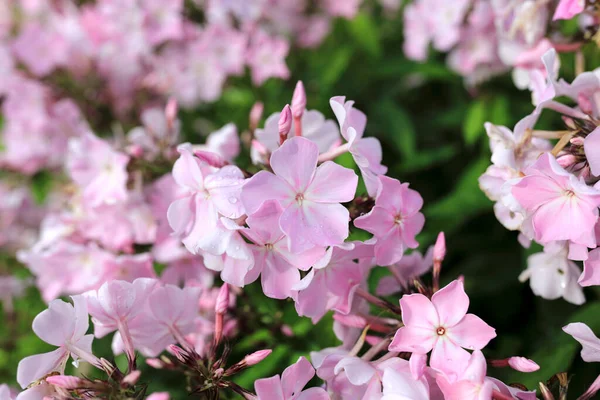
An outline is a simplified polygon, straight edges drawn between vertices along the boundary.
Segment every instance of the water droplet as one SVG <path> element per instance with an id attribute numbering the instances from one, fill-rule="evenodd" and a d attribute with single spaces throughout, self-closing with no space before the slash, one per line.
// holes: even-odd
<path id="1" fill-rule="evenodd" d="M 234 197 L 231 197 L 228 199 L 231 204 L 236 204 L 238 200 L 238 199 Z"/>

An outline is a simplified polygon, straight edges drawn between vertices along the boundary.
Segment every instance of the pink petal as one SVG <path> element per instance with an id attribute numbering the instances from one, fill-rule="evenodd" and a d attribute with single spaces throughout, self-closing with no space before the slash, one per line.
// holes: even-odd
<path id="1" fill-rule="evenodd" d="M 570 335 L 583 346 L 581 353 L 582 359 L 587 362 L 600 362 L 600 340 L 586 324 L 578 322 L 569 324 L 563 328 L 563 331 Z"/>
<path id="2" fill-rule="evenodd" d="M 179 185 L 192 191 L 202 190 L 204 184 L 203 175 L 201 170 L 200 161 L 194 157 L 190 144 L 184 144 L 179 147 L 180 156 L 173 166 L 173 177 L 177 183 Z"/>
<path id="3" fill-rule="evenodd" d="M 531 175 L 523 178 L 517 183 L 512 186 L 511 192 L 521 206 L 529 211 L 533 210 L 542 204 L 556 199 L 561 197 L 563 189 L 556 181 L 545 176 L 535 175 Z"/>
<path id="4" fill-rule="evenodd" d="M 60 373 L 64 373 L 64 366 L 69 354 L 64 348 L 59 348 L 51 352 L 35 355 L 24 358 L 19 362 L 17 370 L 17 380 L 21 387 L 25 388 L 32 383 L 55 371 Z"/>
<path id="5" fill-rule="evenodd" d="M 435 369 L 442 372 L 450 378 L 456 378 L 465 368 L 470 358 L 470 353 L 460 347 L 447 337 L 444 337 L 437 340 L 430 357 L 430 366 Z"/>
<path id="6" fill-rule="evenodd" d="M 169 224 L 175 235 L 180 236 L 187 232 L 191 225 L 193 225 L 193 213 L 192 209 L 195 196 L 191 196 L 176 200 L 170 204 L 167 213 L 167 219 Z"/>
<path id="7" fill-rule="evenodd" d="M 281 382 L 279 375 L 268 378 L 260 379 L 256 380 L 254 384 L 256 393 L 258 400 L 287 400 L 283 393 Z"/>
<path id="8" fill-rule="evenodd" d="M 584 149 L 585 155 L 590 167 L 592 174 L 596 176 L 600 176 L 600 128 L 596 128 L 585 138 L 584 143 Z"/>
<path id="9" fill-rule="evenodd" d="M 401 195 L 400 197 L 402 184 L 396 179 L 385 176 L 380 176 L 379 178 L 380 182 L 379 189 L 377 193 L 376 204 L 392 212 L 400 212 L 403 203 Z"/>
<path id="10" fill-rule="evenodd" d="M 377 237 L 377 240 L 375 244 L 375 256 L 377 265 L 384 266 L 388 266 L 400 261 L 403 256 L 405 249 L 405 244 L 398 229 L 394 229 L 387 234 L 381 237 Z"/>
<path id="11" fill-rule="evenodd" d="M 382 237 L 386 235 L 396 227 L 394 220 L 394 215 L 390 213 L 388 209 L 376 205 L 370 212 L 355 219 L 353 224 L 358 228 L 373 234 L 377 237 Z"/>
<path id="12" fill-rule="evenodd" d="M 480 350 L 488 344 L 490 340 L 496 337 L 495 329 L 490 326 L 481 319 L 473 314 L 466 314 L 460 322 L 452 327 L 447 329 L 447 333 L 456 344 L 461 346 L 470 350 Z"/>
<path id="13" fill-rule="evenodd" d="M 247 213 L 250 215 L 257 211 L 263 203 L 268 200 L 276 200 L 280 202 L 283 207 L 287 207 L 288 204 L 294 200 L 296 193 L 290 185 L 283 179 L 267 171 L 260 171 L 246 182 L 242 188 L 241 199 Z"/>
<path id="14" fill-rule="evenodd" d="M 305 194 L 305 199 L 316 202 L 331 203 L 341 203 L 353 200 L 358 181 L 358 177 L 354 171 L 350 169 L 342 167 L 332 161 L 327 161 L 318 167 L 313 180 Z"/>
<path id="15" fill-rule="evenodd" d="M 290 400 L 294 394 L 298 394 L 304 387 L 315 375 L 315 370 L 308 360 L 304 357 L 300 357 L 297 362 L 284 370 L 281 379 L 281 384 L 285 398 Z"/>
<path id="16" fill-rule="evenodd" d="M 32 327 L 37 336 L 44 341 L 55 346 L 63 346 L 67 340 L 71 339 L 75 330 L 75 322 L 76 322 L 74 309 L 72 305 L 61 300 L 57 299 L 50 302 L 48 308 L 36 316 L 33 322 Z"/>
<path id="17" fill-rule="evenodd" d="M 329 394 L 322 388 L 317 387 L 313 387 L 303 391 L 293 400 L 330 400 Z"/>
<path id="18" fill-rule="evenodd" d="M 421 378 L 425 371 L 427 366 L 427 354 L 421 354 L 414 352 L 411 356 L 409 360 L 410 371 L 412 376 L 415 381 Z"/>
<path id="19" fill-rule="evenodd" d="M 264 294 L 269 297 L 279 299 L 284 299 L 291 296 L 292 287 L 300 281 L 300 274 L 297 268 L 293 266 L 280 256 L 271 252 L 268 252 L 266 258 L 266 264 L 262 271 L 261 281 Z"/>
<path id="20" fill-rule="evenodd" d="M 405 295 L 401 298 L 400 303 L 403 323 L 408 326 L 412 326 L 427 329 L 434 332 L 440 324 L 438 314 L 432 302 L 425 296 L 421 294 L 413 294 L 409 295 Z"/>
<path id="21" fill-rule="evenodd" d="M 317 145 L 308 139 L 301 137 L 294 137 L 285 141 L 281 147 L 274 151 L 271 157 L 271 166 L 275 174 L 283 179 L 293 188 L 296 193 L 303 193 L 307 188 L 313 179 L 319 153 Z"/>
<path id="22" fill-rule="evenodd" d="M 335 367 L 333 372 L 338 375 L 343 369 L 346 376 L 351 383 L 356 386 L 361 386 L 369 382 L 377 372 L 375 367 L 369 362 L 356 357 L 348 356 L 341 359 Z"/>
<path id="23" fill-rule="evenodd" d="M 430 328 L 417 327 L 411 326 L 406 326 L 399 328 L 389 346 L 389 351 L 408 352 L 414 352 L 422 354 L 425 354 L 433 348 L 438 338 L 434 330 Z"/>
<path id="24" fill-rule="evenodd" d="M 588 257 L 586 261 L 584 261 L 584 268 L 583 272 L 578 281 L 579 284 L 584 287 L 589 286 L 600 285 L 600 247 L 589 252 Z"/>
<path id="25" fill-rule="evenodd" d="M 565 19 L 570 19 L 584 11 L 585 1 L 583 0 L 561 0 L 557 7 L 552 20 Z"/>
<path id="26" fill-rule="evenodd" d="M 469 299 L 465 291 L 463 281 L 455 280 L 437 292 L 433 295 L 431 301 L 435 307 L 439 317 L 439 324 L 444 327 L 448 328 L 453 326 L 463 319 L 467 312 L 469 305 Z"/>

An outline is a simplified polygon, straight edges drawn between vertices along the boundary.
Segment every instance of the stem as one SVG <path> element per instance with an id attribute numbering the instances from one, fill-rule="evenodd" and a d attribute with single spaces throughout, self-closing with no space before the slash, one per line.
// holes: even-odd
<path id="1" fill-rule="evenodd" d="M 99 369 L 103 369 L 99 358 L 94 355 L 83 350 L 78 347 L 74 346 L 69 343 L 65 346 L 70 353 L 87 362 L 95 367 Z"/>
<path id="2" fill-rule="evenodd" d="M 590 117 L 586 114 L 582 112 L 555 101 L 550 101 L 544 106 L 547 108 L 572 117 L 579 119 L 590 120 Z"/>
<path id="3" fill-rule="evenodd" d="M 434 260 L 433 271 L 433 291 L 434 293 L 438 291 L 439 289 L 440 276 L 441 270 L 441 261 L 439 260 Z"/>
<path id="4" fill-rule="evenodd" d="M 120 334 L 124 344 L 124 348 L 129 362 L 128 369 L 129 367 L 128 373 L 136 369 L 135 360 L 135 351 L 132 338 L 128 328 L 127 324 L 119 320 L 118 326 L 118 330 Z"/>
<path id="5" fill-rule="evenodd" d="M 570 139 L 574 136 L 576 132 L 569 132 L 569 134 L 566 134 L 562 136 L 553 149 L 551 153 L 555 158 L 565 146 L 569 143 Z"/>
<path id="6" fill-rule="evenodd" d="M 572 131 L 566 130 L 555 131 L 539 130 L 533 130 L 531 132 L 534 137 L 548 139 L 558 139 L 562 137 L 562 136 L 570 133 Z"/>
<path id="7" fill-rule="evenodd" d="M 365 342 L 366 336 L 367 333 L 370 328 L 368 324 L 363 330 L 360 336 L 355 344 L 348 354 L 350 356 L 355 356 L 359 353 Z"/>
<path id="8" fill-rule="evenodd" d="M 392 275 L 400 285 L 402 289 L 402 290 L 406 290 L 406 286 L 405 282 L 402 278 L 401 274 L 394 268 L 395 267 L 391 265 L 386 268 L 390 271 L 390 272 Z"/>
<path id="9" fill-rule="evenodd" d="M 344 144 L 339 146 L 322 154 L 318 157 L 318 162 L 321 162 L 330 161 L 345 153 L 349 151 L 349 145 L 350 144 L 346 143 Z"/>
<path id="10" fill-rule="evenodd" d="M 391 341 L 391 338 L 384 338 L 378 343 L 366 352 L 361 358 L 364 360 L 369 361 L 380 352 L 388 346 Z"/>
<path id="11" fill-rule="evenodd" d="M 294 117 L 294 126 L 295 136 L 302 136 L 302 128 L 301 117 Z"/>
<path id="12" fill-rule="evenodd" d="M 195 353 L 195 349 L 194 348 L 185 337 L 179 330 L 175 325 L 169 327 L 170 332 L 178 343 L 187 351 L 191 354 Z"/>

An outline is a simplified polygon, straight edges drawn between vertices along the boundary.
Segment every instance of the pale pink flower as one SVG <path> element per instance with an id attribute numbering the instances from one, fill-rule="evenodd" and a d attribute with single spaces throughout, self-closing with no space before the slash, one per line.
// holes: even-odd
<path id="1" fill-rule="evenodd" d="M 270 378 L 259 379 L 255 381 L 255 389 L 258 400 L 329 400 L 330 398 L 326 391 L 321 388 L 311 388 L 302 390 L 307 383 L 312 379 L 315 374 L 315 370 L 307 359 L 301 356 L 296 363 L 286 368 L 281 376 L 277 375 Z"/>
<path id="2" fill-rule="evenodd" d="M 140 147 L 143 151 L 143 155 L 145 159 L 152 160 L 161 155 L 166 158 L 170 158 L 172 151 L 177 143 L 179 138 L 180 122 L 176 119 L 171 126 L 167 117 L 164 109 L 156 107 L 144 110 L 141 115 L 142 126 L 132 129 L 127 135 L 129 142 Z"/>
<path id="3" fill-rule="evenodd" d="M 425 220 L 423 214 L 419 212 L 423 204 L 423 200 L 417 192 L 409 188 L 407 183 L 402 184 L 398 180 L 384 176 L 379 177 L 380 184 L 373 209 L 368 213 L 355 219 L 354 225 L 373 234 L 376 240 L 375 247 L 375 256 L 378 264 L 384 266 L 390 265 L 399 261 L 402 257 L 406 248 L 416 248 L 418 244 L 414 237 L 422 230 Z"/>
<path id="4" fill-rule="evenodd" d="M 31 21 L 22 28 L 18 36 L 13 43 L 13 50 L 18 59 L 23 62 L 32 73 L 37 76 L 44 76 L 49 74 L 56 68 L 62 65 L 67 61 L 68 51 L 68 43 L 58 33 L 47 27 L 43 27 L 36 22 Z"/>
<path id="5" fill-rule="evenodd" d="M 167 40 L 175 40 L 180 39 L 183 35 L 183 0 L 174 0 L 165 2 L 160 0 L 148 0 L 140 4 L 145 12 L 144 25 L 145 31 L 151 45 L 155 45 Z"/>
<path id="6" fill-rule="evenodd" d="M 598 217 L 598 207 L 600 203 L 600 192 L 584 183 L 562 168 L 551 154 L 544 153 L 535 164 L 525 170 L 526 176 L 512 186 L 512 194 L 526 212 L 534 233 L 534 239 L 538 242 L 544 244 L 551 241 L 566 240 L 589 247 L 596 247 L 594 228 Z"/>
<path id="7" fill-rule="evenodd" d="M 405 351 L 420 354 L 425 354 L 432 350 L 430 364 L 433 368 L 452 373 L 452 369 L 469 359 L 469 354 L 463 347 L 472 350 L 479 350 L 486 346 L 490 340 L 496 336 L 495 330 L 478 317 L 472 314 L 467 314 L 469 299 L 464 290 L 463 282 L 456 280 L 434 294 L 431 300 L 421 294 L 404 295 L 400 301 L 404 326 L 399 329 L 389 347 L 389 351 Z"/>
<path id="8" fill-rule="evenodd" d="M 334 16 L 338 16 L 350 19 L 354 18 L 358 12 L 360 6 L 363 0 L 325 0 L 324 5 L 326 10 L 330 15 Z"/>
<path id="9" fill-rule="evenodd" d="M 20 361 L 17 370 L 17 382 L 24 388 L 53 372 L 63 373 L 67 359 L 71 356 L 75 362 L 82 360 L 99 366 L 98 360 L 92 353 L 92 345 L 93 335 L 86 335 L 89 324 L 89 318 L 86 303 L 86 299 L 81 296 L 72 296 L 73 304 L 67 303 L 58 299 L 50 302 L 48 308 L 37 315 L 33 322 L 32 327 L 36 335 L 45 342 L 59 348 L 51 352 L 27 357 Z"/>
<path id="10" fill-rule="evenodd" d="M 346 101 L 344 96 L 338 96 L 330 99 L 330 105 L 339 123 L 342 136 L 346 139 L 348 150 L 352 155 L 355 162 L 358 166 L 370 196 L 374 196 L 377 192 L 379 184 L 377 177 L 387 172 L 387 167 L 381 164 L 382 158 L 382 150 L 381 145 L 378 139 L 373 137 L 363 138 L 364 131 L 366 126 L 366 115 L 353 107 L 354 101 Z"/>
<path id="11" fill-rule="evenodd" d="M 570 19 L 584 11 L 585 5 L 585 0 L 561 0 L 557 7 L 553 16 L 553 20 L 564 19 Z"/>
<path id="12" fill-rule="evenodd" d="M 584 323 L 578 322 L 576 323 L 571 323 L 562 328 L 564 332 L 570 335 L 582 345 L 581 358 L 587 362 L 600 362 L 600 340 L 593 332 L 590 327 Z"/>
<path id="13" fill-rule="evenodd" d="M 252 241 L 255 245 L 252 249 L 254 256 L 254 266 L 249 273 L 252 277 L 247 279 L 251 280 L 261 274 L 261 282 L 263 291 L 266 296 L 273 298 L 283 299 L 291 296 L 292 289 L 301 279 L 299 270 L 307 271 L 318 260 L 324 255 L 325 251 L 324 247 L 316 246 L 299 254 L 293 254 L 289 251 L 285 235 L 278 224 L 284 209 L 275 201 L 266 201 L 258 210 L 247 218 L 246 222 L 249 228 L 243 230 L 242 234 Z"/>
<path id="14" fill-rule="evenodd" d="M 248 66 L 251 68 L 251 74 L 253 83 L 258 86 L 263 84 L 269 78 L 274 77 L 287 79 L 290 73 L 288 68 L 285 63 L 285 59 L 289 51 L 289 43 L 284 39 L 270 36 L 262 30 L 258 30 L 252 38 L 246 57 Z"/>
<path id="15" fill-rule="evenodd" d="M 467 363 L 448 365 L 447 367 L 454 370 L 452 374 L 447 375 L 443 373 L 438 374 L 436 380 L 443 393 L 446 400 L 488 400 L 492 398 L 492 393 L 494 389 L 494 385 L 492 381 L 486 378 L 486 374 L 487 370 L 486 361 L 481 351 L 477 349 L 470 356 Z"/>
<path id="16" fill-rule="evenodd" d="M 126 168 L 130 158 L 124 154 L 114 150 L 110 144 L 89 132 L 84 137 L 73 139 L 69 142 L 69 152 L 67 158 L 67 169 L 74 182 L 82 188 L 84 200 L 94 207 L 104 204 L 113 204 L 120 201 L 124 201 L 127 197 L 127 190 L 126 186 L 128 177 Z"/>
<path id="17" fill-rule="evenodd" d="M 131 282 L 138 278 L 156 278 L 153 263 L 153 259 L 151 253 L 139 253 L 141 254 L 127 255 L 119 255 L 106 266 L 106 274 L 103 278 L 104 281 L 117 280 L 122 280 Z"/>
<path id="18" fill-rule="evenodd" d="M 241 197 L 248 214 L 254 213 L 266 200 L 277 200 L 285 210 L 278 221 L 282 230 L 287 236 L 290 250 L 295 253 L 309 249 L 315 246 L 326 246 L 342 243 L 349 235 L 349 211 L 339 203 L 351 201 L 355 194 L 358 178 L 354 172 L 329 161 L 324 163 L 317 168 L 318 146 L 304 137 L 295 137 L 288 140 L 271 155 L 270 164 L 274 172 L 261 171 L 255 175 L 244 185 Z"/>
<path id="19" fill-rule="evenodd" d="M 400 400 L 404 399 L 419 400 L 431 400 L 427 380 L 424 375 L 420 379 L 415 380 L 410 373 L 410 371 L 399 371 L 393 368 L 388 368 L 383 371 L 382 386 L 383 384 L 383 395 L 381 400 Z"/>
<path id="20" fill-rule="evenodd" d="M 323 114 L 315 110 L 305 110 L 301 116 L 302 136 L 308 138 L 318 146 L 319 154 L 323 154 L 338 145 L 341 140 L 339 130 L 334 121 L 326 119 Z M 279 147 L 279 129 L 278 124 L 280 113 L 274 113 L 267 118 L 263 129 L 259 128 L 255 130 L 255 137 L 260 146 L 253 143 L 251 154 L 252 160 L 255 164 L 264 163 L 268 157 L 268 153 L 271 153 Z M 292 119 L 289 132 L 295 132 L 295 121 Z"/>
<path id="21" fill-rule="evenodd" d="M 520 274 L 519 279 L 521 282 L 530 281 L 530 285 L 534 294 L 543 298 L 551 300 L 563 297 L 568 301 L 574 304 L 582 304 L 586 301 L 582 289 L 577 280 L 581 272 L 580 268 L 572 261 L 567 258 L 567 249 L 563 246 L 545 246 L 543 253 L 537 253 L 528 257 L 527 262 L 528 268 Z"/>
<path id="22" fill-rule="evenodd" d="M 193 146 L 196 148 L 209 151 L 216 153 L 220 156 L 227 162 L 232 163 L 235 158 L 240 154 L 240 140 L 238 134 L 237 128 L 233 123 L 229 123 L 218 130 L 210 133 L 206 140 L 205 146 Z"/>

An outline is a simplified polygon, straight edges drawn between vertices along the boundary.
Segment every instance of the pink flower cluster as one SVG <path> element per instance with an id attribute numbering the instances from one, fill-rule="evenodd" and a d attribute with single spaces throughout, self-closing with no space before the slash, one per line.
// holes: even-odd
<path id="1" fill-rule="evenodd" d="M 592 5 L 586 9 L 584 0 L 562 0 L 558 1 L 536 0 L 459 0 L 450 2 L 442 0 L 416 0 L 407 6 L 404 15 L 404 53 L 412 60 L 423 61 L 427 59 L 430 43 L 435 50 L 449 54 L 447 62 L 450 68 L 465 77 L 467 84 L 474 85 L 494 75 L 512 70 L 514 82 L 521 89 L 527 88 L 534 79 L 534 75 L 545 72 L 539 57 L 552 47 L 558 51 L 575 51 L 582 45 L 580 38 L 570 38 L 561 34 L 559 27 L 554 21 L 562 19 L 570 19 L 581 14 L 580 26 L 582 30 L 599 24 Z"/>

